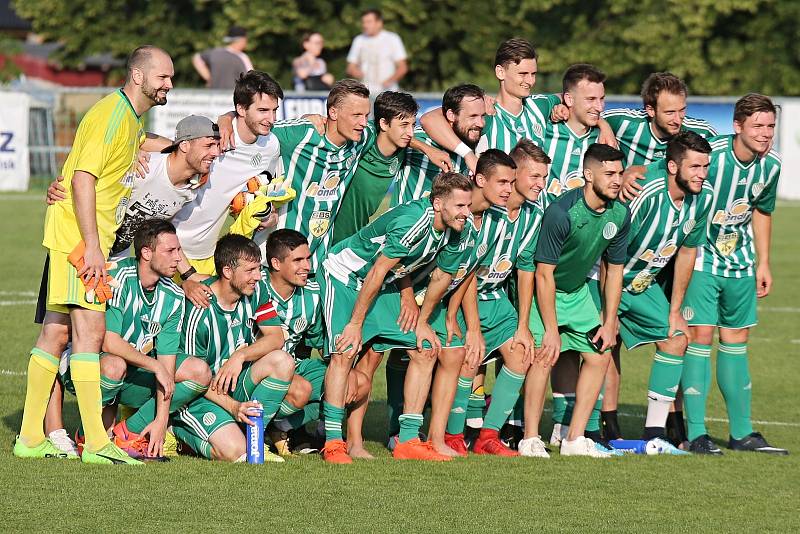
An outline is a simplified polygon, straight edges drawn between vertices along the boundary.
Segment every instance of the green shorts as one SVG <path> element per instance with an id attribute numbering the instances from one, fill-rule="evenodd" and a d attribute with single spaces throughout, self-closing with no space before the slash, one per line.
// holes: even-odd
<path id="1" fill-rule="evenodd" d="M 690 326 L 715 326 L 732 329 L 747 328 L 757 325 L 757 301 L 755 277 L 731 278 L 713 275 L 702 271 L 694 271 L 683 302 L 682 311 L 684 317 Z"/>
<path id="2" fill-rule="evenodd" d="M 507 297 L 503 297 L 478 301 L 478 309 L 481 326 L 481 330 L 484 337 L 487 356 L 495 351 L 507 342 L 512 339 L 516 331 L 518 323 L 518 317 L 517 312 Z"/>
<path id="3" fill-rule="evenodd" d="M 599 281 L 595 279 L 588 278 L 586 282 L 590 293 L 591 298 L 599 314 L 602 309 L 602 298 L 600 294 Z"/>
<path id="4" fill-rule="evenodd" d="M 645 291 L 635 294 L 623 290 L 619 308 L 620 336 L 624 344 L 629 350 L 643 344 L 658 342 L 668 338 L 669 328 L 669 314 L 670 304 L 661 287 L 657 284 L 652 284 Z"/>
<path id="5" fill-rule="evenodd" d="M 317 359 L 307 358 L 308 359 L 296 360 L 295 374 L 307 380 L 312 385 L 312 393 L 309 402 L 318 402 L 322 398 L 325 374 L 327 370 L 327 365 L 321 360 Z"/>
<path id="6" fill-rule="evenodd" d="M 234 417 L 222 407 L 204 397 L 199 397 L 180 409 L 173 417 L 173 425 L 181 428 L 193 437 L 205 442 L 209 442 L 211 435 L 224 426 L 231 424 L 236 424 Z M 182 438 L 186 443 L 193 442 L 194 440 Z M 195 452 L 201 453 L 204 451 L 196 450 Z"/>
<path id="7" fill-rule="evenodd" d="M 362 345 L 372 343 L 374 351 L 381 352 L 394 348 L 411 349 L 416 348 L 417 340 L 414 332 L 403 332 L 397 323 L 400 312 L 400 293 L 394 284 L 389 284 L 378 292 L 366 315 L 362 328 Z M 324 306 L 323 313 L 327 329 L 327 337 L 322 356 L 327 359 L 335 349 L 336 341 L 350 319 L 359 292 L 326 273 L 323 268 L 322 275 L 318 277 L 324 297 Z"/>
<path id="8" fill-rule="evenodd" d="M 561 351 L 573 350 L 586 353 L 597 353 L 588 341 L 586 335 L 592 329 L 600 325 L 599 314 L 591 297 L 588 285 L 584 284 L 577 291 L 570 293 L 556 291 L 555 300 L 557 316 L 562 345 Z M 535 296 L 529 323 L 536 347 L 540 347 L 545 331 Z"/>
<path id="9" fill-rule="evenodd" d="M 102 405 L 107 406 L 113 404 L 118 404 L 138 409 L 154 396 L 157 390 L 157 382 L 154 375 L 151 371 L 128 365 L 121 389 L 112 388 L 104 381 L 101 375 L 101 384 Z M 75 393 L 70 371 L 68 365 L 59 371 L 61 380 L 66 390 L 73 394 Z M 189 356 L 185 354 L 177 354 L 176 359 L 176 371 Z M 101 359 L 108 354 L 102 352 Z"/>

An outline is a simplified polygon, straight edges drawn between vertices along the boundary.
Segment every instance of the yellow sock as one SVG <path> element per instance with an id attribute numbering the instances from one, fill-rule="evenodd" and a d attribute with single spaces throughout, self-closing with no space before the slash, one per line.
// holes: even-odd
<path id="1" fill-rule="evenodd" d="M 58 358 L 38 348 L 32 348 L 27 373 L 27 387 L 20 436 L 23 442 L 30 447 L 34 447 L 42 443 L 45 438 L 43 427 L 43 422 L 59 362 Z"/>
<path id="2" fill-rule="evenodd" d="M 100 374 L 99 353 L 72 353 L 70 360 L 70 371 L 77 399 L 86 442 L 84 447 L 91 452 L 96 452 L 109 443 L 109 438 L 103 425 L 102 418 L 102 400 L 100 385 Z"/>

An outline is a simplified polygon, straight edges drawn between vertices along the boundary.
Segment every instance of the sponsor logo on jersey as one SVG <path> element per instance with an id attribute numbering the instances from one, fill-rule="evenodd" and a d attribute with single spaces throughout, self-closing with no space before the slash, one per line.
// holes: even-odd
<path id="1" fill-rule="evenodd" d="M 325 200 L 337 198 L 339 194 L 338 187 L 341 181 L 337 171 L 330 171 L 320 183 L 315 182 L 309 185 L 305 192 L 307 196 L 317 199 Z"/>
<path id="2" fill-rule="evenodd" d="M 719 235 L 716 240 L 715 245 L 718 251 L 724 256 L 730 255 L 736 248 L 738 241 L 739 232 L 731 232 L 729 233 L 724 233 Z"/>
<path id="3" fill-rule="evenodd" d="M 582 154 L 582 150 L 581 147 L 577 147 L 572 150 L 571 155 L 575 156 L 575 155 L 579 156 Z"/>
<path id="4" fill-rule="evenodd" d="M 726 210 L 720 210 L 716 211 L 712 220 L 713 223 L 721 226 L 741 224 L 747 222 L 751 216 L 751 207 L 746 199 L 738 199 Z"/>
<path id="5" fill-rule="evenodd" d="M 309 228 L 312 236 L 319 238 L 325 234 L 328 230 L 330 225 L 331 212 L 326 210 L 317 210 L 313 211 L 309 220 Z"/>
<path id="6" fill-rule="evenodd" d="M 154 347 L 153 337 L 146 337 L 142 342 L 140 347 L 137 348 L 143 354 L 147 355 L 151 353 Z"/>
<path id="7" fill-rule="evenodd" d="M 304 332 L 308 326 L 308 322 L 304 317 L 300 317 L 294 321 L 293 328 L 294 331 L 299 333 L 300 332 Z"/>
<path id="8" fill-rule="evenodd" d="M 510 257 L 506 254 L 499 257 L 495 263 L 492 266 L 486 277 L 490 280 L 496 281 L 500 281 L 506 278 L 513 266 L 513 262 L 508 258 Z"/>
<path id="9" fill-rule="evenodd" d="M 611 239 L 617 234 L 618 228 L 614 222 L 608 222 L 604 227 L 602 233 L 603 237 L 607 240 Z"/>
<path id="10" fill-rule="evenodd" d="M 562 186 L 558 179 L 553 179 L 547 189 L 548 193 L 552 194 L 557 196 L 561 194 L 562 190 Z"/>
<path id="11" fill-rule="evenodd" d="M 525 134 L 525 128 L 521 125 L 517 125 L 515 128 L 516 132 L 519 134 Z"/>
<path id="12" fill-rule="evenodd" d="M 688 321 L 694 318 L 694 311 L 692 307 L 684 307 L 682 311 L 682 317 L 687 321 Z"/>
<path id="13" fill-rule="evenodd" d="M 574 171 L 569 173 L 564 180 L 564 190 L 570 190 L 585 186 L 585 181 L 580 171 Z"/>
<path id="14" fill-rule="evenodd" d="M 696 223 L 695 219 L 689 219 L 684 223 L 683 228 L 683 233 L 687 235 L 690 234 L 695 227 Z"/>
<path id="15" fill-rule="evenodd" d="M 670 240 L 656 253 L 651 249 L 647 249 L 644 253 L 640 255 L 639 259 L 647 262 L 651 265 L 659 267 L 664 267 L 675 253 L 678 248 L 674 240 Z"/>
<path id="16" fill-rule="evenodd" d="M 458 268 L 456 272 L 453 276 L 451 281 L 448 287 L 448 290 L 451 290 L 458 286 L 467 274 L 468 266 L 467 264 L 461 264 Z"/>
<path id="17" fill-rule="evenodd" d="M 207 426 L 210 426 L 214 424 L 216 420 L 216 415 L 212 412 L 207 412 L 203 415 L 202 420 L 203 424 Z"/>
<path id="18" fill-rule="evenodd" d="M 261 165 L 262 161 L 262 157 L 261 153 L 257 153 L 251 158 L 250 163 L 252 167 L 257 168 Z"/>
<path id="19" fill-rule="evenodd" d="M 643 270 L 636 275 L 630 284 L 630 288 L 631 292 L 636 293 L 640 293 L 646 290 L 652 283 L 655 277 L 654 274 L 647 270 Z"/>
<path id="20" fill-rule="evenodd" d="M 237 327 L 241 325 L 242 324 L 240 319 L 236 318 L 233 318 L 231 322 L 231 328 Z"/>
<path id="21" fill-rule="evenodd" d="M 665 151 L 663 150 L 657 150 L 653 152 L 653 160 L 662 159 L 665 157 Z"/>

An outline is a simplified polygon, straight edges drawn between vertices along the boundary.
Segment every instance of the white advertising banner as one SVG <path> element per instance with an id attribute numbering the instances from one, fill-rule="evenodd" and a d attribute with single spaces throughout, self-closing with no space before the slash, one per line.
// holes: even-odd
<path id="1" fill-rule="evenodd" d="M 168 101 L 166 105 L 152 108 L 149 131 L 173 139 L 177 123 L 183 118 L 192 114 L 205 116 L 215 121 L 221 114 L 233 110 L 233 104 L 232 91 L 188 90 L 171 90 L 168 95 Z M 278 112 L 278 118 L 296 118 L 306 114 L 316 114 L 325 115 L 325 98 L 317 96 L 298 97 L 288 95 L 281 103 Z"/>
<path id="2" fill-rule="evenodd" d="M 26 94 L 0 91 L 0 191 L 27 191 L 29 180 L 29 153 L 28 142 L 30 97 Z"/>
<path id="3" fill-rule="evenodd" d="M 781 106 L 779 129 L 779 152 L 782 160 L 781 173 L 778 189 L 778 198 L 800 200 L 800 99 L 778 99 Z"/>

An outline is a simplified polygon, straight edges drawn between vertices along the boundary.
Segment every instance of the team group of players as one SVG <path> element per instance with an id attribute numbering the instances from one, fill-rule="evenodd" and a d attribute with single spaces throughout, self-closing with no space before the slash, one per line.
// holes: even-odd
<path id="1" fill-rule="evenodd" d="M 653 73 L 642 85 L 643 110 L 604 110 L 604 73 L 590 64 L 575 64 L 566 70 L 560 95 L 532 94 L 539 60 L 531 43 L 517 38 L 501 43 L 495 58 L 496 100 L 471 83 L 447 89 L 441 106 L 417 119 L 418 105 L 410 95 L 386 90 L 371 103 L 368 89 L 354 79 L 337 82 L 327 97 L 327 116 L 276 121 L 282 89 L 268 74 L 251 70 L 238 80 L 233 96 L 235 110 L 214 121 L 196 115 L 181 120 L 174 141 L 143 133 L 144 112 L 166 102 L 174 70 L 167 52 L 148 45 L 130 55 L 125 85 L 96 104 L 82 120 L 61 178 L 50 187 L 43 245 L 48 249 L 37 317 L 43 329 L 30 355 L 23 422 L 13 453 L 20 458 L 81 458 L 86 463 L 129 464 L 170 456 L 180 447 L 214 460 L 244 461 L 246 447 L 244 429 L 256 406 L 261 406 L 274 461 L 315 449 L 331 464 L 372 457 L 363 445 L 362 428 L 376 370 L 386 357 L 389 446 L 395 458 L 442 461 L 469 454 L 549 457 L 540 426 L 548 381 L 553 391 L 553 430 L 548 443 L 562 454 L 606 458 L 619 454 L 608 443 L 621 437 L 616 411 L 620 380 L 619 346 L 655 345 L 643 438 L 661 453 L 722 454 L 705 428 L 705 406 L 711 383 L 711 344 L 718 327 L 717 378 L 730 417 L 729 449 L 786 454 L 751 428 L 747 344 L 749 328 L 756 324 L 756 299 L 770 292 L 769 246 L 780 162 L 772 147 L 777 109 L 766 95 L 748 94 L 735 103 L 732 135 L 719 136 L 705 120 L 686 118 L 687 86 L 671 73 Z M 61 404 L 64 389 L 76 394 L 82 424 L 73 441 L 62 427 Z M 496 360 L 496 378 L 489 403 L 483 390 L 487 363 Z M 238 213 L 228 233 L 220 238 L 233 201 Z M 421 433 L 426 406 L 431 406 L 427 437 Z M 391 190 L 390 209 L 380 214 L 382 201 Z"/>

